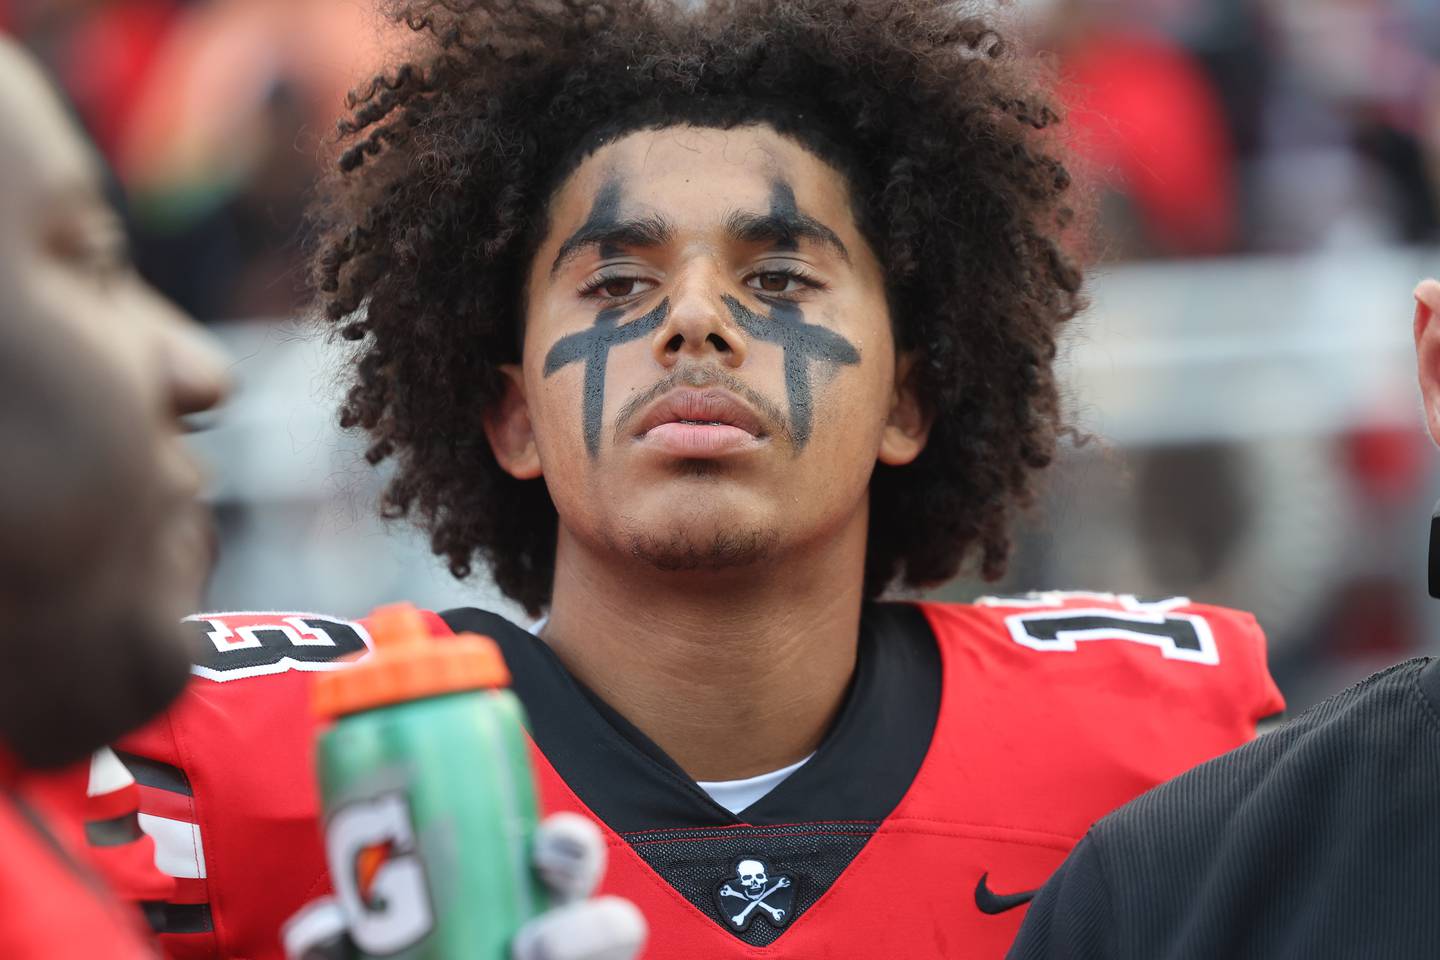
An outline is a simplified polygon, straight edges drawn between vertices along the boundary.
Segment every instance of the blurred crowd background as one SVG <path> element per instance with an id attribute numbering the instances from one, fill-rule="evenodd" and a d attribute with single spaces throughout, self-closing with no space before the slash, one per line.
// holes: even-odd
<path id="1" fill-rule="evenodd" d="M 1015 0 L 1002 13 L 1059 74 L 1079 179 L 1095 196 L 1098 226 L 1090 247 L 1093 307 L 1073 328 L 1062 358 L 1073 411 L 1090 442 L 1067 448 L 1044 501 L 1026 521 L 1014 570 L 999 588 L 963 579 L 939 592 L 949 598 L 1040 587 L 1185 595 L 1254 610 L 1271 636 L 1273 669 L 1296 709 L 1391 661 L 1440 648 L 1440 615 L 1425 595 L 1425 546 L 1431 506 L 1440 486 L 1420 423 L 1409 340 L 1410 290 L 1421 276 L 1440 273 L 1440 4 L 1432 0 Z M 302 609 L 356 615 L 385 600 L 501 605 L 486 582 L 454 583 L 415 533 L 373 518 L 380 477 L 362 463 L 359 443 L 333 427 L 339 350 L 304 333 L 304 206 L 350 89 L 403 56 L 407 37 L 378 18 L 370 0 L 0 0 L 0 28 L 18 35 L 48 63 L 115 171 L 144 273 L 230 345 L 239 388 L 233 402 L 194 440 L 213 464 L 225 552 L 210 594 L 214 609 Z"/>

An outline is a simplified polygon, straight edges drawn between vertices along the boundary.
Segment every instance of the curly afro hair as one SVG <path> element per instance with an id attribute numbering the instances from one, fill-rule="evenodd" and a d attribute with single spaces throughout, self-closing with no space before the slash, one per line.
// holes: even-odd
<path id="1" fill-rule="evenodd" d="M 1051 462 L 1063 421 L 1053 367 L 1058 328 L 1081 308 L 1081 275 L 1061 247 L 1070 222 L 1069 178 L 1050 127 L 1058 118 L 1046 91 L 988 20 L 942 0 L 413 0 L 392 4 L 389 13 L 419 35 L 414 60 L 351 95 L 336 164 L 314 212 L 318 239 L 314 270 L 323 315 L 358 346 L 340 423 L 369 432 L 371 462 L 398 461 L 382 505 L 387 516 L 419 519 L 456 577 L 466 577 L 477 557 L 491 567 L 497 586 L 534 614 L 548 604 L 554 572 L 557 517 L 542 480 L 518 481 L 501 471 L 479 427 L 483 409 L 502 395 L 501 363 L 517 362 L 523 318 L 519 284 L 547 225 L 547 203 L 567 175 L 592 151 L 627 132 L 684 123 L 720 128 L 765 122 L 837 167 L 849 179 L 860 226 L 884 267 L 898 347 L 916 356 L 912 377 L 934 423 L 928 446 L 913 465 L 877 468 L 872 483 L 865 591 L 872 598 L 897 581 L 919 587 L 949 579 L 971 558 L 988 579 L 1002 575 L 1010 551 L 1010 516 L 1033 499 L 1036 472 Z"/>

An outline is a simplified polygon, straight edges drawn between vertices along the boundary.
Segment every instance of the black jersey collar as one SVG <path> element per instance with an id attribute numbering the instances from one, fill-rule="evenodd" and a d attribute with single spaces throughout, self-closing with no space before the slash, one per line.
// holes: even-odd
<path id="1" fill-rule="evenodd" d="M 532 737 L 554 768 L 587 807 L 618 833 L 681 827 L 814 822 L 832 820 L 883 820 L 900 801 L 923 763 L 937 719 L 941 689 L 941 661 L 935 639 L 921 610 L 910 604 L 868 604 L 862 613 L 856 670 L 839 715 L 814 757 L 770 793 L 737 816 L 715 803 L 657 745 L 571 675 L 542 641 L 498 615 L 475 609 L 451 610 L 440 615 L 452 629 L 491 635 L 500 646 L 513 675 L 513 687 L 528 713 Z"/>

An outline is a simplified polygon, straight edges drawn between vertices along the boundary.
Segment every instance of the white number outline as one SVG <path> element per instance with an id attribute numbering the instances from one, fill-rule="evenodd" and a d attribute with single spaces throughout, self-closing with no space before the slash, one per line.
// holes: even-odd
<path id="1" fill-rule="evenodd" d="M 1210 623 L 1201 616 L 1175 612 L 1177 608 L 1191 605 L 1188 597 L 1174 597 L 1153 601 L 1141 601 L 1134 596 L 1103 593 L 1050 591 L 1019 597 L 982 597 L 975 603 L 984 606 L 1025 610 L 1005 617 L 1005 624 L 1015 643 L 1040 652 L 1077 652 L 1079 642 L 1102 640 L 1121 640 L 1156 647 L 1166 659 L 1216 666 L 1221 661 Z M 1170 637 L 1113 625 L 1084 629 L 1058 630 L 1054 640 L 1038 639 L 1031 634 L 1026 624 L 1039 620 L 1064 620 L 1090 617 L 1163 626 L 1168 621 L 1184 621 L 1192 627 L 1200 647 L 1197 651 L 1181 647 Z M 1114 604 L 1109 607 L 1065 607 L 1065 602 L 1078 600 Z"/>
<path id="2" fill-rule="evenodd" d="M 184 618 L 183 622 L 198 622 L 210 625 L 206 637 L 219 654 L 264 646 L 255 633 L 260 630 L 282 632 L 292 647 L 337 647 L 335 640 L 322 629 L 310 626 L 306 621 L 316 620 L 342 626 L 354 631 L 365 646 L 365 656 L 373 649 L 372 639 L 361 623 L 323 615 L 303 613 L 229 612 L 197 614 Z M 292 671 L 321 672 L 343 669 L 351 663 L 347 660 L 314 661 L 294 659 L 286 656 L 273 663 L 223 669 L 218 669 L 199 664 L 192 665 L 193 674 L 220 683 L 259 676 L 273 675 Z M 273 617 L 273 620 L 233 627 L 226 623 L 227 618 Z"/>

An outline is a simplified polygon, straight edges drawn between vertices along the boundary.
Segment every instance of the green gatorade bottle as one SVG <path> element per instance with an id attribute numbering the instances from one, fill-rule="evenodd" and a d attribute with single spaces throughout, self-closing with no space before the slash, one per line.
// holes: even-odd
<path id="1" fill-rule="evenodd" d="M 400 605 L 380 609 L 368 619 L 375 649 L 355 665 L 316 677 L 315 706 L 321 717 L 335 721 L 319 736 L 318 761 L 328 865 L 350 934 L 362 957 L 398 960 L 504 960 L 516 929 L 546 907 L 545 894 L 532 868 L 530 846 L 537 819 L 537 802 L 521 708 L 499 649 L 491 639 L 470 634 L 436 640 L 415 607 Z"/>

